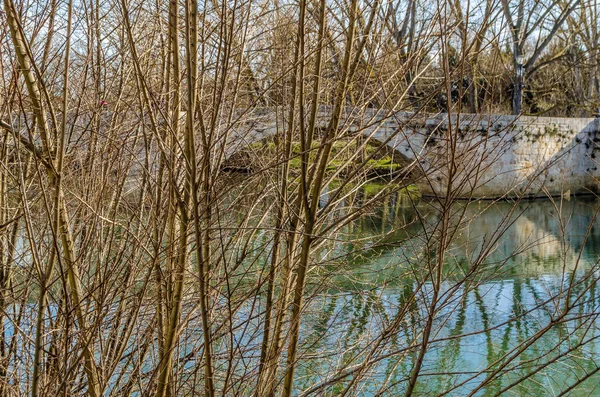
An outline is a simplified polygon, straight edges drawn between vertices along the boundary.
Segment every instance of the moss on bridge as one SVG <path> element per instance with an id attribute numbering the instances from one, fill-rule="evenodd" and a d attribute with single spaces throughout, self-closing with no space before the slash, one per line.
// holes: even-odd
<path id="1" fill-rule="evenodd" d="M 348 138 L 337 140 L 333 145 L 329 163 L 326 169 L 330 172 L 339 172 L 341 177 L 359 169 L 364 171 L 367 176 L 374 177 L 388 178 L 402 175 L 407 166 L 407 159 L 386 146 L 375 143 L 368 143 L 363 145 L 361 140 Z M 277 148 L 275 142 L 271 139 L 253 143 L 229 158 L 224 166 L 224 170 L 228 171 L 249 173 L 271 168 L 282 162 L 287 160 L 292 174 L 300 172 L 302 149 L 299 142 L 292 142 L 291 149 L 291 155 L 289 159 L 282 159 L 281 154 L 281 148 Z M 309 161 L 314 161 L 321 142 L 314 142 L 309 152 Z"/>

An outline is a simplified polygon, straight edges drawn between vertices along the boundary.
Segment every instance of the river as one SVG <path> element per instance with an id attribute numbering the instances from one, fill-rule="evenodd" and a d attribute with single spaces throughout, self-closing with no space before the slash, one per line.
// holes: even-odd
<path id="1" fill-rule="evenodd" d="M 600 376 L 596 376 L 600 346 L 597 342 L 600 294 L 595 284 L 600 247 L 600 222 L 594 219 L 600 200 L 579 197 L 569 201 L 543 200 L 493 203 L 486 201 L 453 204 L 457 217 L 465 212 L 445 258 L 444 276 L 429 345 L 417 384 L 417 395 L 441 395 L 462 396 L 474 391 L 476 395 L 557 395 L 582 379 L 587 379 L 570 391 L 573 396 L 600 395 Z M 347 228 L 345 237 L 328 248 L 322 258 L 327 264 L 313 269 L 313 294 L 302 331 L 303 361 L 298 374 L 299 389 L 308 390 L 330 380 L 324 374 L 352 369 L 368 357 L 372 363 L 353 395 L 399 395 L 404 393 L 418 350 L 410 347 L 421 340 L 425 319 L 431 306 L 432 283 L 423 273 L 429 262 L 423 252 L 428 247 L 435 249 L 437 241 L 427 244 L 424 231 L 437 224 L 437 203 L 424 200 L 413 206 L 392 196 Z M 407 305 L 397 328 L 370 358 L 369 353 L 380 334 Z M 349 383 L 330 383 L 327 390 L 341 392 Z M 478 271 L 465 278 L 473 264 L 484 258 Z M 561 315 L 566 303 L 570 309 L 556 324 L 550 322 Z M 508 225 L 496 242 L 498 227 Z M 488 382 L 484 379 L 499 370 Z"/>

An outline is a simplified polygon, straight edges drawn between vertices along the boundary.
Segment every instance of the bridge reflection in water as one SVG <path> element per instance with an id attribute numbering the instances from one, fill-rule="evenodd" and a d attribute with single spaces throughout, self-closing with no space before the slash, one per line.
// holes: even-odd
<path id="1" fill-rule="evenodd" d="M 452 389 L 451 395 L 466 395 L 486 378 L 486 368 L 502 358 L 545 326 L 565 301 L 558 298 L 571 276 L 581 279 L 570 294 L 581 295 L 572 320 L 555 326 L 527 349 L 509 366 L 509 370 L 484 387 L 480 395 L 495 395 L 518 379 L 525 377 L 524 381 L 510 391 L 520 395 L 547 395 L 552 390 L 560 390 L 597 368 L 595 361 L 600 349 L 594 340 L 600 336 L 598 319 L 600 296 L 592 278 L 586 280 L 600 255 L 600 221 L 593 218 L 600 201 L 591 199 L 556 202 L 548 200 L 525 201 L 515 206 L 507 202 L 474 202 L 469 204 L 455 241 L 446 260 L 443 304 L 436 316 L 433 335 L 434 342 L 426 355 L 422 379 L 418 384 L 419 395 L 436 395 Z M 415 291 L 416 297 L 397 332 L 376 359 L 362 392 L 366 395 L 375 395 L 382 380 L 388 379 L 390 387 L 383 395 L 397 395 L 403 391 L 417 352 L 405 349 L 419 341 L 432 287 L 423 275 L 425 242 L 419 236 L 423 228 L 416 220 L 414 208 L 399 205 L 398 197 L 389 197 L 375 212 L 358 220 L 348 228 L 346 241 L 323 249 L 332 256 L 351 251 L 350 258 L 315 271 L 313 283 L 327 280 L 320 290 L 316 300 L 311 301 L 302 340 L 306 352 L 299 378 L 307 390 L 326 380 L 320 377 L 332 369 L 350 368 L 364 358 L 373 337 L 391 322 Z M 487 257 L 477 283 L 457 285 L 497 230 L 503 219 L 514 221 L 493 247 L 493 252 Z M 600 377 L 593 376 L 574 391 L 572 395 L 596 395 Z M 421 202 L 417 208 L 427 222 L 435 223 L 437 212 L 433 203 Z M 418 280 L 424 280 L 424 287 L 418 288 Z M 585 236 L 591 222 L 590 235 Z M 579 342 L 583 347 L 573 348 Z"/>

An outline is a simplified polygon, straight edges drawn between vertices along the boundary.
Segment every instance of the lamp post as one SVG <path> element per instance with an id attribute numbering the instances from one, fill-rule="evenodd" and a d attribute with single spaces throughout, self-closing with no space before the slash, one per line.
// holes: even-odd
<path id="1" fill-rule="evenodd" d="M 524 70 L 525 56 L 519 53 L 515 56 L 516 68 L 516 78 L 513 97 L 513 113 L 516 115 L 520 114 L 522 109 L 522 102 L 524 83 Z"/>

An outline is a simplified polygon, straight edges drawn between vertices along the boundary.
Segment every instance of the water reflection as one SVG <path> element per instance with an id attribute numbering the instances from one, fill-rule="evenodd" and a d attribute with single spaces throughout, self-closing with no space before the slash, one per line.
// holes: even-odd
<path id="1" fill-rule="evenodd" d="M 592 374 L 599 369 L 595 359 L 600 353 L 598 325 L 600 294 L 595 284 L 600 274 L 597 264 L 600 247 L 600 220 L 594 219 L 600 200 L 581 199 L 565 202 L 538 200 L 519 203 L 457 202 L 452 209 L 456 233 L 448 253 L 429 346 L 414 395 L 464 396 L 475 390 L 477 395 L 557 395 L 579 380 L 587 379 L 570 393 L 576 396 L 600 395 L 600 377 Z M 439 204 L 422 201 L 416 205 L 405 195 L 394 192 L 318 247 L 311 267 L 306 294 L 306 314 L 302 321 L 300 359 L 295 379 L 295 391 L 298 395 L 337 396 L 347 391 L 346 396 L 401 396 L 413 369 L 431 301 L 432 287 L 427 266 L 435 258 L 437 242 L 434 231 L 440 219 Z M 231 276 L 231 287 L 215 297 L 214 338 L 216 368 L 223 373 L 230 364 L 238 395 L 251 395 L 263 336 L 264 296 L 252 289 L 272 245 L 272 229 L 262 227 L 247 240 L 253 256 Z M 194 380 L 202 363 L 203 339 L 197 305 L 192 298 L 183 303 L 182 318 L 186 318 L 178 348 L 177 375 L 189 395 L 199 394 Z M 158 347 L 151 341 L 151 353 L 144 357 L 140 354 L 140 336 L 155 332 L 153 300 L 140 305 L 140 317 L 124 355 L 140 361 L 140 368 L 149 378 L 156 368 Z M 381 189 L 370 186 L 356 191 L 331 217 L 349 210 L 344 206 L 363 204 Z M 19 328 L 33 331 L 36 308 L 34 303 L 24 308 L 26 320 L 19 322 Z M 567 316 L 552 324 L 564 306 L 568 295 L 572 307 Z M 30 357 L 31 341 L 18 346 L 19 356 Z M 231 321 L 232 335 L 220 330 L 218 321 Z M 111 308 L 100 325 L 112 324 L 116 315 Z M 4 332 L 11 337 L 17 329 L 7 318 Z M 108 391 L 119 389 L 116 375 L 109 380 Z M 14 373 L 27 371 L 28 362 L 22 363 Z M 487 253 L 482 264 L 472 271 L 482 254 Z M 59 309 L 50 305 L 52 321 Z M 546 330 L 536 342 L 531 337 Z M 499 228 L 506 231 L 497 239 Z M 130 380 L 128 369 L 123 382 Z M 237 309 L 229 314 L 228 305 Z"/>
<path id="2" fill-rule="evenodd" d="M 456 214 L 464 213 L 447 259 L 446 280 L 442 286 L 443 303 L 436 314 L 432 343 L 425 357 L 422 374 L 417 385 L 418 395 L 467 395 L 476 389 L 476 395 L 516 394 L 521 395 L 543 395 L 558 394 L 582 378 L 587 380 L 572 390 L 570 395 L 588 396 L 599 392 L 600 377 L 588 374 L 598 370 L 594 359 L 600 352 L 596 342 L 600 299 L 595 283 L 598 273 L 594 270 L 600 251 L 600 220 L 595 218 L 600 201 L 593 199 L 577 199 L 570 201 L 556 202 L 549 200 L 526 201 L 518 204 L 481 202 L 456 204 Z M 421 202 L 415 208 L 399 204 L 399 196 L 390 196 L 370 214 L 359 219 L 346 229 L 345 241 L 329 248 L 330 252 L 351 252 L 348 256 L 327 268 L 314 270 L 313 283 L 321 286 L 317 299 L 311 300 L 303 330 L 304 361 L 299 374 L 300 389 L 317 391 L 315 384 L 329 384 L 324 389 L 333 396 L 348 387 L 348 379 L 332 384 L 322 376 L 334 369 L 340 372 L 351 370 L 368 358 L 373 364 L 358 391 L 363 395 L 397 395 L 404 391 L 417 354 L 409 347 L 419 343 L 431 293 L 431 284 L 418 268 L 425 263 L 421 254 L 427 244 L 423 236 L 429 225 L 435 225 L 439 215 L 435 202 Z M 550 327 L 539 340 L 529 343 L 532 336 L 544 329 L 562 310 L 567 294 L 577 301 L 565 320 Z M 487 248 L 484 270 L 477 274 L 476 282 L 462 283 L 464 274 Z M 370 348 L 395 320 L 400 324 L 373 357 L 369 356 Z M 497 231 L 504 224 L 507 230 L 496 242 Z M 571 290 L 566 289 L 571 277 L 577 281 Z M 514 360 L 503 368 L 503 362 L 514 356 Z M 514 350 L 525 344 L 529 346 L 522 351 Z"/>

